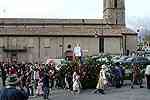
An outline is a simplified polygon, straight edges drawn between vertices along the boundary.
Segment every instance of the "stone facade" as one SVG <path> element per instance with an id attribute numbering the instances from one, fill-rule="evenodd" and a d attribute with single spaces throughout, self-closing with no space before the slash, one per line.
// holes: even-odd
<path id="1" fill-rule="evenodd" d="M 113 54 L 119 54 L 124 53 L 128 49 L 131 51 L 136 49 L 136 33 L 129 29 L 125 27 L 125 13 L 124 0 L 104 0 L 104 19 L 25 19 L 1 18 L 0 21 L 0 56 L 1 60 L 7 60 L 7 58 L 17 58 L 21 63 L 21 61 L 32 62 L 44 62 L 46 59 L 51 58 L 60 58 L 64 56 L 64 53 L 67 48 L 68 45 L 71 44 L 73 48 L 78 42 L 82 48 L 84 52 L 84 55 L 93 55 L 97 54 L 101 52 Z"/>

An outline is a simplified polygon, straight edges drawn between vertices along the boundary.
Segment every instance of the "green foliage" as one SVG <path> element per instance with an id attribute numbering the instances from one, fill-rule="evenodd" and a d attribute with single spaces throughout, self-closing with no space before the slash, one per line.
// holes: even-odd
<path id="1" fill-rule="evenodd" d="M 81 84 L 85 84 L 83 86 L 83 88 L 95 88 L 97 83 L 99 72 L 102 64 L 107 64 L 109 65 L 113 63 L 112 61 L 112 57 L 109 55 L 100 55 L 96 56 L 89 56 L 85 57 L 84 64 L 82 65 L 79 64 L 79 61 L 75 60 L 77 61 L 71 61 L 73 62 L 68 61 L 64 61 L 62 62 L 62 66 L 60 70 L 62 76 L 65 76 L 65 73 L 69 72 L 73 73 L 74 70 L 79 70 L 80 73 L 79 73 L 81 77 L 80 82 L 81 80 Z"/>
<path id="2" fill-rule="evenodd" d="M 73 73 L 74 70 L 79 70 L 80 73 L 79 73 L 81 77 L 80 80 L 83 87 L 83 89 L 90 88 L 95 88 L 97 83 L 99 72 L 101 68 L 102 63 L 103 64 L 110 65 L 112 65 L 113 67 L 114 63 L 112 60 L 112 56 L 108 55 L 99 55 L 97 56 L 89 56 L 85 58 L 84 63 L 85 64 L 81 65 L 80 66 L 79 61 L 75 60 L 77 61 L 71 61 L 73 62 L 68 61 L 64 61 L 62 62 L 62 66 L 60 70 L 62 76 L 64 77 L 65 75 L 65 73 L 69 72 Z M 124 65 L 125 69 L 129 71 L 129 73 L 127 73 L 125 79 L 130 79 L 131 75 L 131 71 L 130 73 L 132 67 L 130 66 L 132 65 Z M 141 65 L 141 71 L 142 69 L 144 73 L 144 70 L 146 66 L 147 65 Z"/>

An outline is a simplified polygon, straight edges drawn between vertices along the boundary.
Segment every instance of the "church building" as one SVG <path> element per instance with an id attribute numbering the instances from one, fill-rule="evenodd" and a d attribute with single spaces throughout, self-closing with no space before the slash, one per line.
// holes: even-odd
<path id="1" fill-rule="evenodd" d="M 14 58 L 21 62 L 21 61 L 30 62 L 42 62 L 49 58 L 62 58 L 66 49 L 69 44 L 73 47 L 78 43 L 82 49 L 85 56 L 88 55 L 95 55 L 99 53 L 103 53 L 107 54 L 107 53 L 116 55 L 125 54 L 127 50 L 132 51 L 136 50 L 137 40 L 137 33 L 126 27 L 125 18 L 125 0 L 103 0 L 103 19 L 49 19 L 27 18 L 0 18 L 0 59 L 5 60 L 9 58 Z"/>

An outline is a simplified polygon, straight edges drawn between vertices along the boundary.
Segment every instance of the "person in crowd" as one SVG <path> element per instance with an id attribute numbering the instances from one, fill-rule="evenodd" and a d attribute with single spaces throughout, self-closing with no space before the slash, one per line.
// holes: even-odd
<path id="1" fill-rule="evenodd" d="M 12 75 L 8 77 L 7 80 L 7 86 L 1 89 L 0 92 L 0 100 L 28 100 L 28 97 L 25 91 L 24 92 L 21 88 L 17 87 L 19 80 L 17 77 L 18 76 Z"/>
<path id="2" fill-rule="evenodd" d="M 48 72 L 44 72 L 43 81 L 42 79 L 43 83 L 43 88 L 42 86 L 44 94 L 43 95 L 44 99 L 48 99 L 49 93 L 49 77 Z"/>
<path id="3" fill-rule="evenodd" d="M 66 94 L 69 95 L 69 94 L 72 90 L 72 85 L 73 85 L 72 81 L 72 77 L 71 72 L 67 72 L 65 75 L 65 89 L 67 90 Z"/>
<path id="4" fill-rule="evenodd" d="M 132 69 L 132 79 L 131 88 L 135 88 L 133 87 L 136 83 L 137 84 L 141 87 L 139 88 L 143 88 L 142 83 L 142 78 L 140 66 L 137 64 L 133 64 Z"/>
<path id="5" fill-rule="evenodd" d="M 6 67 L 1 64 L 0 66 L 1 70 L 1 74 L 2 82 L 3 86 L 5 86 L 5 82 L 7 77 L 7 73 L 5 68 Z"/>
<path id="6" fill-rule="evenodd" d="M 147 65 L 145 72 L 146 81 L 147 89 L 150 89 L 150 65 Z"/>
<path id="7" fill-rule="evenodd" d="M 80 61 L 81 63 L 82 58 L 81 60 L 82 56 L 82 50 L 79 44 L 77 42 L 77 44 L 74 48 L 74 53 L 75 59 Z"/>
<path id="8" fill-rule="evenodd" d="M 121 69 L 120 65 L 118 61 L 115 66 L 112 70 L 114 82 L 115 87 L 117 88 L 121 88 L 121 79 L 123 79 L 122 67 Z"/>
<path id="9" fill-rule="evenodd" d="M 38 96 L 42 96 L 43 94 L 43 88 L 42 90 L 43 85 L 42 78 L 40 78 L 38 82 L 38 85 L 36 91 L 36 95 Z"/>
<path id="10" fill-rule="evenodd" d="M 120 64 L 119 66 L 120 70 L 122 73 L 121 82 L 121 86 L 125 85 L 124 84 L 125 71 L 124 67 Z"/>
<path id="11" fill-rule="evenodd" d="M 37 89 L 38 83 L 40 77 L 39 76 L 39 72 L 38 68 L 35 68 L 34 73 L 34 79 L 35 85 L 35 89 Z"/>
<path id="12" fill-rule="evenodd" d="M 17 73 L 16 69 L 14 65 L 12 65 L 9 69 L 9 75 L 17 74 Z"/>
<path id="13" fill-rule="evenodd" d="M 65 58 L 66 60 L 73 61 L 74 57 L 74 54 L 72 48 L 71 50 L 71 45 L 69 44 L 67 49 L 65 53 Z"/>
<path id="14" fill-rule="evenodd" d="M 80 82 L 79 77 L 80 79 L 79 73 L 78 75 L 77 71 L 74 71 L 73 76 L 73 94 L 75 95 L 80 93 L 80 86 L 81 88 L 80 84 L 81 86 Z"/>
<path id="15" fill-rule="evenodd" d="M 55 73 L 55 71 L 54 67 L 51 67 L 49 71 L 50 83 L 50 92 L 54 86 Z"/>
<path id="16" fill-rule="evenodd" d="M 107 80 L 105 75 L 106 73 L 106 65 L 102 65 L 101 68 L 100 72 L 99 73 L 99 78 L 97 83 L 96 90 L 95 89 L 94 93 L 100 92 L 98 93 L 105 94 L 104 92 L 105 88 L 106 83 L 107 85 Z"/>
<path id="17" fill-rule="evenodd" d="M 33 73 L 30 72 L 28 73 L 27 73 L 26 86 L 28 95 L 31 96 L 33 96 L 34 95 L 33 90 L 34 92 L 33 85 L 33 81 L 31 75 Z"/>

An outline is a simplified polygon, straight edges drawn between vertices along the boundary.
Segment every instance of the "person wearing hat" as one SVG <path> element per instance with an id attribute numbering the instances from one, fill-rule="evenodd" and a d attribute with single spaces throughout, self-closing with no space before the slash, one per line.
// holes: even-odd
<path id="1" fill-rule="evenodd" d="M 1 89 L 0 92 L 0 100 L 28 100 L 28 97 L 26 93 L 21 89 L 17 87 L 17 86 L 19 82 L 19 79 L 15 76 L 17 75 L 11 75 L 13 76 L 8 76 L 7 81 L 7 86 Z"/>
<path id="2" fill-rule="evenodd" d="M 106 72 L 106 67 L 107 69 L 106 65 L 102 65 L 99 75 L 99 79 L 97 84 L 96 89 L 94 92 L 95 93 L 100 92 L 98 93 L 104 94 L 105 85 L 107 84 L 106 74 L 105 76 Z"/>

